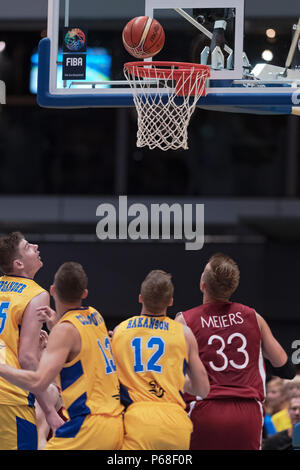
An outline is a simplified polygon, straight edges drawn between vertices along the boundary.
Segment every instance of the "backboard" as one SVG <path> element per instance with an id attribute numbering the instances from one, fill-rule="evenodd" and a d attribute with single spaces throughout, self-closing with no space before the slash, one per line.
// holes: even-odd
<path id="1" fill-rule="evenodd" d="M 154 59 L 160 61 L 195 62 L 210 65 L 211 72 L 205 96 L 199 99 L 197 106 L 206 109 L 234 112 L 243 112 L 257 114 L 284 114 L 297 113 L 300 102 L 300 70 L 287 74 L 285 66 L 268 69 L 268 63 L 258 64 L 258 68 L 252 68 L 243 47 L 244 31 L 244 0 L 142 0 L 128 4 L 128 15 L 118 16 L 120 0 L 110 0 L 109 5 L 103 0 L 96 2 L 89 0 L 48 0 L 47 36 L 39 43 L 38 94 L 37 99 L 40 106 L 57 108 L 104 107 L 134 106 L 132 92 L 123 74 L 123 63 L 134 60 L 125 50 L 122 43 L 122 29 L 132 17 L 145 15 L 154 17 L 161 23 L 165 31 L 166 39 L 164 48 Z M 66 49 L 66 35 L 74 34 L 74 30 L 81 30 L 84 47 L 71 50 Z M 223 32 L 223 43 L 214 43 L 217 30 Z M 75 63 L 75 67 L 66 67 L 69 56 L 69 63 Z M 181 45 L 175 48 L 175 44 L 179 36 Z M 198 47 L 193 50 L 191 45 L 198 41 Z"/>

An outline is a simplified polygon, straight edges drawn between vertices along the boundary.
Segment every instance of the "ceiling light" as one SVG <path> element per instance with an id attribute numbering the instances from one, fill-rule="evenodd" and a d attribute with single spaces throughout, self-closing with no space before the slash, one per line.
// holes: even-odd
<path id="1" fill-rule="evenodd" d="M 268 50 L 264 50 L 262 53 L 262 57 L 265 61 L 269 62 L 273 59 L 273 55 L 272 51 Z"/>
<path id="2" fill-rule="evenodd" d="M 274 29 L 270 28 L 266 30 L 266 36 L 271 39 L 275 38 L 276 36 L 276 31 Z"/>

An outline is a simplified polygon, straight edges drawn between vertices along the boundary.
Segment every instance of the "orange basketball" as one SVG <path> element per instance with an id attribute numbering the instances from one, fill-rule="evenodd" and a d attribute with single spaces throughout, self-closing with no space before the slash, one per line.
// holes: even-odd
<path id="1" fill-rule="evenodd" d="M 164 30 L 160 23 L 155 19 L 145 16 L 139 16 L 141 17 L 136 17 L 129 21 L 123 29 L 122 38 L 125 49 L 134 57 L 141 59 L 152 57 L 160 52 L 165 42 L 165 35 Z"/>

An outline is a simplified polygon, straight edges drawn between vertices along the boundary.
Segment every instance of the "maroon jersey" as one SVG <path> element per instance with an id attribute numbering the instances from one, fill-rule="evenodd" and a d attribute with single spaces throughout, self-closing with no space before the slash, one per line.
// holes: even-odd
<path id="1" fill-rule="evenodd" d="M 230 302 L 213 302 L 193 308 L 182 313 L 187 325 L 191 328 L 198 342 L 199 355 L 207 371 L 210 383 L 210 392 L 206 399 L 228 398 L 232 397 L 256 399 L 263 403 L 265 396 L 265 367 L 261 347 L 261 334 L 256 315 L 255 310 L 242 304 Z M 195 398 L 187 394 L 185 398 L 187 402 L 191 401 Z"/>

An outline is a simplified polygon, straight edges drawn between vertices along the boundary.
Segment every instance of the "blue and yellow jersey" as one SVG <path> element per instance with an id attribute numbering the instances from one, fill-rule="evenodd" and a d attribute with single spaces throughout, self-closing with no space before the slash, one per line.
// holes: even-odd
<path id="1" fill-rule="evenodd" d="M 72 323 L 79 332 L 81 339 L 81 349 L 79 354 L 71 361 L 65 364 L 59 375 L 58 379 L 64 406 L 67 410 L 68 414 L 71 419 L 81 416 L 100 414 L 100 415 L 117 416 L 121 414 L 124 408 L 120 402 L 120 388 L 112 353 L 110 341 L 104 320 L 98 311 L 91 307 L 84 307 L 74 310 L 70 310 L 65 313 L 59 321 L 59 323 L 66 322 Z"/>
<path id="2" fill-rule="evenodd" d="M 118 374 L 121 385 L 121 391 L 128 392 L 127 398 L 128 403 L 135 402 L 152 401 L 178 404 L 185 408 L 185 404 L 182 396 L 185 378 L 184 376 L 185 366 L 188 360 L 188 353 L 182 325 L 166 316 L 158 317 L 141 315 L 130 318 L 120 324 L 115 331 L 112 342 L 112 346 Z"/>
<path id="3" fill-rule="evenodd" d="M 16 368 L 20 368 L 18 357 L 18 352 L 19 334 L 21 326 L 23 314 L 29 302 L 36 296 L 45 291 L 34 280 L 23 277 L 3 275 L 0 279 L 0 362 L 5 363 Z M 11 384 L 4 379 L 0 377 L 0 404 L 15 405 L 28 405 L 33 406 L 34 402 L 33 395 Z"/>

